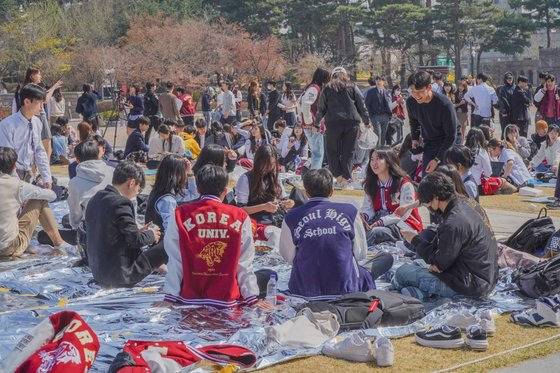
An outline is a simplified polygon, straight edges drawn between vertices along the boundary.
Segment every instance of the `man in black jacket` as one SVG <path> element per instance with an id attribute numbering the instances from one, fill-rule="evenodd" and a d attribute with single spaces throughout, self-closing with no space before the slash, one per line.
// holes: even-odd
<path id="1" fill-rule="evenodd" d="M 413 296 L 423 301 L 434 295 L 445 297 L 451 297 L 457 294 L 468 296 L 486 296 L 494 289 L 498 276 L 497 253 L 497 243 L 491 229 L 466 199 L 457 195 L 453 181 L 441 172 L 433 172 L 425 177 L 420 184 L 418 190 L 419 201 L 435 214 L 441 214 L 442 220 L 436 232 L 425 230 L 419 234 L 402 231 L 404 236 L 412 244 L 412 249 L 423 260 L 401 266 L 394 275 L 393 284 L 403 294 Z"/>
<path id="2" fill-rule="evenodd" d="M 365 105 L 370 117 L 370 121 L 373 126 L 374 131 L 378 137 L 378 141 L 377 146 L 383 146 L 386 144 L 391 144 L 391 140 L 387 138 L 387 132 L 388 126 L 392 113 L 391 105 L 392 101 L 390 92 L 384 88 L 385 80 L 385 76 L 375 76 L 375 86 L 368 89 L 365 94 Z"/>
<path id="3" fill-rule="evenodd" d="M 87 84 L 83 84 L 83 94 L 78 98 L 76 106 L 76 112 L 82 115 L 83 120 L 91 123 L 93 131 L 97 131 L 99 125 L 98 116 L 98 111 L 97 102 L 100 98 L 100 95 L 94 90 L 93 85 Z"/>
<path id="4" fill-rule="evenodd" d="M 512 97 L 514 89 L 513 81 L 514 81 L 513 75 L 511 72 L 507 72 L 504 76 L 504 85 L 498 88 L 498 96 L 499 116 L 502 133 L 504 133 L 505 129 L 508 125 L 513 123 L 511 119 L 511 111 Z"/>
<path id="5" fill-rule="evenodd" d="M 528 89 L 528 77 L 520 75 L 517 80 L 517 85 L 513 91 L 511 106 L 511 120 L 517 125 L 519 129 L 520 136 L 524 137 L 528 137 L 528 129 L 530 118 L 529 109 L 532 99 L 530 91 Z"/>
<path id="6" fill-rule="evenodd" d="M 145 138 L 145 134 L 148 129 L 150 125 L 150 120 L 144 116 L 140 116 L 137 120 L 138 124 L 138 128 L 133 131 L 129 136 L 126 143 L 124 154 L 125 157 L 132 153 L 140 151 L 148 152 L 149 147 L 146 143 Z"/>
<path id="7" fill-rule="evenodd" d="M 408 86 L 411 93 L 406 102 L 410 123 L 413 149 L 416 149 L 420 144 L 420 137 L 422 137 L 424 142 L 423 156 L 422 160 L 423 164 L 423 171 L 424 175 L 435 170 L 443 158 L 445 153 L 455 142 L 459 125 L 454 105 L 445 95 L 434 92 L 432 88 L 430 74 L 425 71 L 419 71 L 408 77 Z"/>
<path id="8" fill-rule="evenodd" d="M 267 114 L 268 112 L 267 126 L 269 131 L 274 130 L 274 124 L 278 119 L 282 119 L 282 114 L 281 110 L 278 106 L 278 103 L 280 103 L 280 95 L 276 88 L 276 81 L 269 81 L 267 84 L 267 90 L 269 91 L 268 96 L 268 107 Z"/>
<path id="9" fill-rule="evenodd" d="M 139 229 L 136 223 L 136 216 L 132 200 L 136 198 L 145 184 L 144 172 L 133 161 L 123 161 L 114 170 L 112 184 L 96 193 L 93 198 L 89 201 L 85 216 L 87 243 L 86 249 L 89 265 L 95 280 L 105 286 L 112 287 L 132 286 L 139 282 L 153 271 L 167 262 L 167 257 L 162 242 L 144 251 L 141 249 L 158 242 L 160 238 L 160 229 L 150 223 Z"/>
<path id="10" fill-rule="evenodd" d="M 150 126 L 146 133 L 145 138 L 145 143 L 148 144 L 152 130 L 157 131 L 159 127 L 160 121 L 160 117 L 157 115 L 159 110 L 159 100 L 156 95 L 153 91 L 154 83 L 150 82 L 146 82 L 146 92 L 144 96 L 144 111 L 143 115 L 150 119 Z"/>

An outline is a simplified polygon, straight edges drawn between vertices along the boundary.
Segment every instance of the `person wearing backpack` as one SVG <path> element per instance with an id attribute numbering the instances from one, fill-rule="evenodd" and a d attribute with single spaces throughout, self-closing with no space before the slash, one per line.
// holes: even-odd
<path id="1" fill-rule="evenodd" d="M 307 203 L 295 208 L 287 213 L 282 224 L 279 251 L 283 258 L 293 266 L 288 286 L 291 293 L 307 298 L 322 299 L 332 298 L 347 293 L 370 290 L 375 288 L 374 280 L 392 268 L 393 257 L 384 251 L 374 256 L 371 273 L 356 262 L 366 257 L 368 248 L 365 232 L 357 208 L 350 203 L 336 203 L 329 200 L 333 193 L 333 176 L 327 169 L 309 170 L 303 177 L 305 192 L 309 199 Z"/>
<path id="2" fill-rule="evenodd" d="M 457 195 L 453 181 L 443 173 L 436 171 L 425 176 L 418 188 L 418 195 L 421 203 L 427 205 L 430 212 L 441 216 L 441 221 L 436 230 L 428 229 L 418 234 L 401 231 L 406 240 L 411 243 L 411 249 L 423 260 L 405 264 L 398 268 L 392 280 L 393 286 L 403 294 L 425 301 L 434 296 L 451 297 L 455 295 L 474 296 L 487 296 L 494 288 L 498 279 L 497 242 L 490 228 L 467 200 Z"/>

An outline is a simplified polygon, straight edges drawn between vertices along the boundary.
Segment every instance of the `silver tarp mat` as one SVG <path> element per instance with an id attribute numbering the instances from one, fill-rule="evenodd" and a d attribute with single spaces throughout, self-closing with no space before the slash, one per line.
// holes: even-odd
<path id="1" fill-rule="evenodd" d="M 132 289 L 103 289 L 93 282 L 90 270 L 71 266 L 78 258 L 49 254 L 48 248 L 40 247 L 42 254 L 24 257 L 18 260 L 0 262 L 0 361 L 5 359 L 26 331 L 50 315 L 64 309 L 78 312 L 97 334 L 102 345 L 92 370 L 104 373 L 127 339 L 152 340 L 181 340 L 196 346 L 224 343 L 238 344 L 253 350 L 259 358 L 256 367 L 261 368 L 296 357 L 321 353 L 319 349 L 290 348 L 267 342 L 264 327 L 282 322 L 294 316 L 296 312 L 292 307 L 303 301 L 290 297 L 282 309 L 274 312 L 248 308 L 237 310 L 220 310 L 187 306 L 172 308 L 158 308 L 153 304 L 162 299 L 163 276 L 151 275 Z M 516 294 L 516 286 L 511 284 L 511 277 L 509 271 L 502 271 L 499 282 L 493 294 L 488 299 L 457 298 L 452 300 L 441 300 L 427 304 L 427 317 L 409 326 L 372 329 L 365 331 L 370 335 L 382 335 L 395 338 L 410 335 L 426 325 L 441 324 L 450 313 L 462 308 L 473 310 L 491 309 L 498 313 L 525 308 L 529 304 Z M 279 275 L 279 290 L 287 289 L 290 268 L 276 252 L 257 253 L 254 269 L 267 268 L 275 270 Z M 382 244 L 374 249 L 390 251 L 401 265 L 407 260 L 397 248 Z M 67 212 L 66 202 L 53 204 L 53 210 L 58 220 Z M 386 289 L 389 285 L 384 278 L 377 280 L 378 287 Z"/>

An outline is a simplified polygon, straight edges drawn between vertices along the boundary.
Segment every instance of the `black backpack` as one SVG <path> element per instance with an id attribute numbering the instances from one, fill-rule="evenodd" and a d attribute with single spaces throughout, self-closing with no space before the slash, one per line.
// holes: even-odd
<path id="1" fill-rule="evenodd" d="M 527 268 L 520 268 L 512 275 L 512 279 L 517 285 L 522 293 L 532 298 L 538 298 L 544 296 L 548 296 L 556 294 L 560 292 L 560 256 L 556 256 L 545 261 L 536 264 Z"/>
<path id="2" fill-rule="evenodd" d="M 505 243 L 505 245 L 513 249 L 529 253 L 533 253 L 539 249 L 544 248 L 548 240 L 556 232 L 552 219 L 547 216 L 547 209 L 542 207 L 537 218 L 530 219 L 523 224 L 516 232 L 511 235 Z M 544 214 L 542 217 L 543 211 L 544 209 Z"/>
<path id="3" fill-rule="evenodd" d="M 359 329 L 375 328 L 381 326 L 399 326 L 409 324 L 425 316 L 425 311 L 423 303 L 415 298 L 409 297 L 396 293 L 379 290 L 371 290 L 366 292 L 349 293 L 336 300 L 325 302 L 310 302 L 303 305 L 302 308 L 306 307 L 315 312 L 328 311 L 336 315 L 340 325 L 340 331 Z"/>

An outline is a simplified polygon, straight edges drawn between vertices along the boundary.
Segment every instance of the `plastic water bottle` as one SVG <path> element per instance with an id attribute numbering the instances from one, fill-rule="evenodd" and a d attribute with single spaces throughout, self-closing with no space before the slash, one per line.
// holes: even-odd
<path id="1" fill-rule="evenodd" d="M 302 161 L 301 157 L 298 155 L 297 155 L 294 161 L 296 169 L 299 167 Z"/>
<path id="2" fill-rule="evenodd" d="M 267 283 L 266 301 L 275 306 L 277 303 L 277 275 L 275 274 L 271 274 L 270 277 L 268 284 Z"/>

